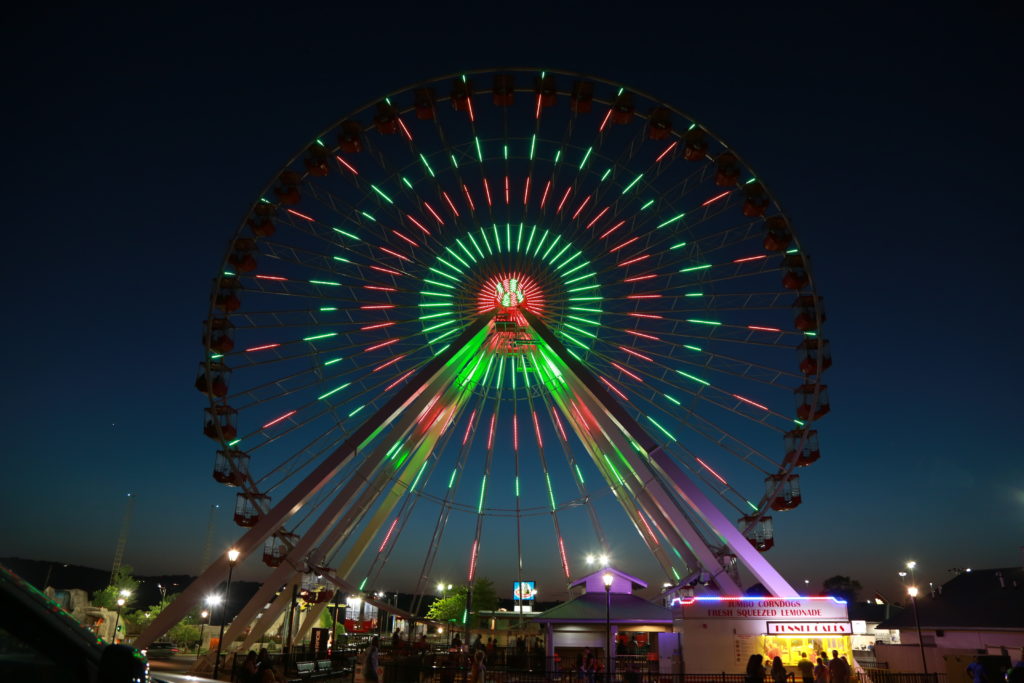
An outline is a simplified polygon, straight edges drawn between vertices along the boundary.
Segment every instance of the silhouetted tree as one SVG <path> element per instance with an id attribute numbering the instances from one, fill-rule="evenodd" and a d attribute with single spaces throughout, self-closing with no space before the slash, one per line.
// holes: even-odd
<path id="1" fill-rule="evenodd" d="M 857 581 L 848 576 L 836 575 L 824 580 L 821 590 L 822 595 L 828 595 L 845 600 L 850 603 L 856 602 L 859 592 L 862 588 L 861 584 Z"/>

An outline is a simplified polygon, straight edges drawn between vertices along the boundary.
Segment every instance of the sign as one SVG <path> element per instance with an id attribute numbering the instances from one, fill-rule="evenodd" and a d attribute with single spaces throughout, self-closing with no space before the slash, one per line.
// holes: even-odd
<path id="1" fill-rule="evenodd" d="M 683 619 L 764 619 L 775 622 L 784 621 L 806 622 L 832 620 L 848 622 L 847 603 L 828 596 L 814 597 L 772 598 L 768 597 L 732 597 L 703 596 L 688 598 L 674 598 L 670 607 L 681 607 Z"/>
<path id="2" fill-rule="evenodd" d="M 326 656 L 328 649 L 328 642 L 330 637 L 330 633 L 329 629 L 323 628 L 312 628 L 310 646 L 313 651 L 319 656 Z"/>
<path id="3" fill-rule="evenodd" d="M 771 635 L 848 635 L 852 634 L 851 622 L 767 622 L 767 633 Z"/>
<path id="4" fill-rule="evenodd" d="M 514 582 L 513 594 L 516 601 L 530 601 L 534 600 L 537 593 L 536 586 L 534 581 L 524 581 L 522 582 Z"/>

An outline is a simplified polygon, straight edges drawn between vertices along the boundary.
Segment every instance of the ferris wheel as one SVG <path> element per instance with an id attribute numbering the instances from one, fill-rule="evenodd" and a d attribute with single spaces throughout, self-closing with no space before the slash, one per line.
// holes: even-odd
<path id="1" fill-rule="evenodd" d="M 831 365 L 823 306 L 795 232 L 765 184 L 724 141 L 687 115 L 654 97 L 583 75 L 533 69 L 455 74 L 397 91 L 350 114 L 312 139 L 260 194 L 232 239 L 214 283 L 196 387 L 209 397 L 202 429 L 216 444 L 215 479 L 238 490 L 234 520 L 247 530 L 237 547 L 275 569 L 232 629 L 274 616 L 263 608 L 283 583 L 305 581 L 312 602 L 319 593 L 304 575 L 318 574 L 351 591 L 372 591 L 396 566 L 428 593 L 440 559 L 458 564 L 469 583 L 497 556 L 508 580 L 522 581 L 549 561 L 567 582 L 582 573 L 581 558 L 589 549 L 612 552 L 625 528 L 674 585 L 704 575 L 725 591 L 738 591 L 737 563 L 778 594 L 791 589 L 759 553 L 773 547 L 772 514 L 800 505 L 799 469 L 820 457 L 815 422 L 830 410 L 822 373 Z M 188 589 L 197 595 L 227 570 L 221 559 Z"/>

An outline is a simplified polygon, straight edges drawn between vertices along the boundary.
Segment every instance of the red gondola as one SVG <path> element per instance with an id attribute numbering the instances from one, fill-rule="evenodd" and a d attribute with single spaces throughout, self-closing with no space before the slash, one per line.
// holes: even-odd
<path id="1" fill-rule="evenodd" d="M 248 473 L 249 455 L 243 452 L 235 449 L 218 450 L 212 475 L 217 482 L 233 487 L 241 485 L 244 481 Z"/>
<path id="2" fill-rule="evenodd" d="M 770 199 L 766 190 L 762 184 L 758 182 L 754 182 L 744 186 L 745 197 L 743 207 L 743 215 L 750 217 L 758 217 L 764 215 L 770 203 Z"/>
<path id="3" fill-rule="evenodd" d="M 253 527 L 258 523 L 262 515 L 261 507 L 269 507 L 270 497 L 261 493 L 239 492 L 236 497 L 236 505 L 234 515 L 234 520 L 239 526 L 248 527 Z"/>
<path id="4" fill-rule="evenodd" d="M 570 103 L 572 111 L 579 114 L 591 112 L 592 107 L 594 83 L 587 81 L 576 81 L 573 86 Z"/>
<path id="5" fill-rule="evenodd" d="M 514 99 L 514 77 L 510 74 L 496 74 L 493 80 L 493 102 L 495 106 L 503 107 L 512 106 Z"/>
<path id="6" fill-rule="evenodd" d="M 831 367 L 832 363 L 829 341 L 818 337 L 807 337 L 797 347 L 798 361 L 801 371 L 806 375 L 819 373 L 819 357 L 821 360 L 821 372 Z"/>
<path id="7" fill-rule="evenodd" d="M 754 547 L 758 550 L 762 552 L 766 551 L 773 547 L 774 543 L 773 532 L 773 524 L 771 516 L 744 516 L 739 519 L 739 523 L 742 528 L 747 529 L 745 535 Z"/>
<path id="8" fill-rule="evenodd" d="M 671 111 L 665 107 L 656 107 L 652 113 L 648 125 L 647 134 L 649 139 L 656 140 L 662 140 L 666 138 L 671 134 L 672 126 Z"/>
<path id="9" fill-rule="evenodd" d="M 775 215 L 766 219 L 765 224 L 766 232 L 763 244 L 766 251 L 783 251 L 787 249 L 792 241 L 792 234 L 789 228 L 788 220 L 782 215 Z"/>
<path id="10" fill-rule="evenodd" d="M 622 125 L 628 124 L 632 120 L 635 109 L 634 99 L 632 93 L 625 92 L 617 96 L 613 104 L 611 118 L 612 123 Z"/>
<path id="11" fill-rule="evenodd" d="M 385 101 L 377 102 L 374 123 L 378 131 L 383 134 L 396 134 L 399 130 L 398 117 L 396 109 L 391 105 Z"/>
<path id="12" fill-rule="evenodd" d="M 451 103 L 453 108 L 458 111 L 469 111 L 471 106 L 470 99 L 472 92 L 471 83 L 468 79 L 456 78 L 453 82 L 451 96 Z"/>
<path id="13" fill-rule="evenodd" d="M 683 139 L 684 146 L 682 155 L 685 160 L 692 161 L 701 161 L 707 156 L 708 144 L 705 132 L 699 128 L 692 128 L 684 134 Z"/>
<path id="14" fill-rule="evenodd" d="M 555 105 L 557 98 L 557 91 L 554 77 L 550 75 L 546 75 L 542 78 L 538 76 L 535 80 L 535 90 L 540 99 L 542 107 L 549 107 Z"/>
<path id="15" fill-rule="evenodd" d="M 783 286 L 789 289 L 800 289 L 806 286 L 809 281 L 809 274 L 805 263 L 804 258 L 800 253 L 786 255 L 782 264 L 785 271 L 782 281 Z"/>
<path id="16" fill-rule="evenodd" d="M 298 186 L 301 181 L 299 174 L 293 171 L 284 171 L 279 178 L 279 185 L 275 187 L 274 192 L 279 201 L 282 205 L 293 205 L 299 203 L 301 196 Z"/>
<path id="17" fill-rule="evenodd" d="M 830 408 L 827 389 L 827 385 L 803 384 L 795 390 L 797 417 L 803 421 L 820 418 L 830 412 Z"/>
<path id="18" fill-rule="evenodd" d="M 794 302 L 793 307 L 797 310 L 797 314 L 794 320 L 794 326 L 799 330 L 805 332 L 818 330 L 819 323 L 825 322 L 826 316 L 821 297 L 816 297 L 813 295 L 800 295 Z M 820 314 L 820 322 L 818 317 Z"/>
<path id="19" fill-rule="evenodd" d="M 338 136 L 340 151 L 344 154 L 356 154 L 362 151 L 363 146 L 362 141 L 362 128 L 360 124 L 354 121 L 348 120 L 341 123 L 341 131 Z"/>
<path id="20" fill-rule="evenodd" d="M 204 434 L 213 440 L 232 441 L 237 437 L 237 430 L 235 426 L 237 411 L 229 406 L 225 405 L 215 405 L 205 409 L 206 419 L 204 426 Z"/>
<path id="21" fill-rule="evenodd" d="M 787 432 L 784 437 L 786 454 L 785 461 L 791 463 L 798 467 L 806 467 L 820 458 L 820 450 L 818 442 L 818 430 L 808 430 L 798 429 Z"/>
<path id="22" fill-rule="evenodd" d="M 315 144 L 310 147 L 306 158 L 304 162 L 309 174 L 318 177 L 324 177 L 328 175 L 330 170 L 328 151 L 321 145 Z"/>
<path id="23" fill-rule="evenodd" d="M 767 494 L 771 499 L 770 505 L 773 510 L 780 511 L 787 511 L 796 508 L 802 501 L 799 485 L 799 476 L 794 474 L 776 474 L 768 476 L 765 480 Z"/>
<path id="24" fill-rule="evenodd" d="M 433 120 L 435 117 L 435 94 L 433 88 L 420 88 L 415 92 L 414 99 L 414 106 L 417 119 L 424 120 Z"/>
<path id="25" fill-rule="evenodd" d="M 737 182 L 741 172 L 739 161 L 735 154 L 728 152 L 724 152 L 716 158 L 716 168 L 715 183 L 719 186 L 728 186 L 733 185 Z"/>

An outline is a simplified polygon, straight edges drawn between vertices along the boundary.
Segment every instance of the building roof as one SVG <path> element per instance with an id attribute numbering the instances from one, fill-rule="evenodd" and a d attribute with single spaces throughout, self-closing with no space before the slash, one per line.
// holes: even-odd
<path id="1" fill-rule="evenodd" d="M 637 596 L 621 593 L 587 593 L 554 607 L 532 618 L 534 622 L 573 623 L 605 623 L 607 606 L 606 600 L 610 599 L 610 613 L 612 623 L 672 623 L 672 613 L 670 609 L 650 602 Z"/>
<path id="2" fill-rule="evenodd" d="M 921 628 L 958 629 L 1005 629 L 1024 630 L 1024 569 L 1015 567 L 999 569 L 977 570 L 962 573 L 935 590 L 934 595 L 924 592 L 917 597 L 918 617 Z M 914 610 L 908 608 L 879 625 L 879 628 L 911 629 L 915 627 Z"/>
<path id="3" fill-rule="evenodd" d="M 612 567 L 606 567 L 583 577 L 570 584 L 570 589 L 581 585 L 585 585 L 590 578 L 602 576 L 607 572 L 611 573 L 630 582 L 634 589 L 638 588 L 643 589 L 648 587 L 648 584 L 640 579 L 625 573 Z"/>

